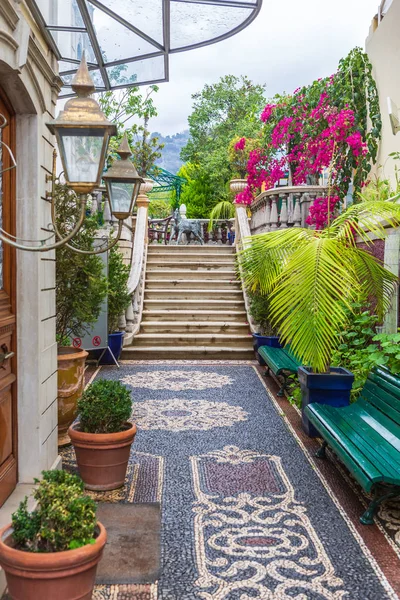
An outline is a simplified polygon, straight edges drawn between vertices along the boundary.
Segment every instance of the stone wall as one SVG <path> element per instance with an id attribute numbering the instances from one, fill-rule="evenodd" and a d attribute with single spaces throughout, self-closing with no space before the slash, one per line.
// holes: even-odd
<path id="1" fill-rule="evenodd" d="M 0 0 L 0 85 L 7 96 L 16 114 L 16 131 L 17 189 L 16 193 L 17 237 L 25 239 L 38 239 L 50 236 L 50 203 L 46 196 L 51 184 L 46 182 L 46 175 L 51 174 L 54 141 L 44 123 L 54 118 L 56 102 L 61 83 L 57 74 L 57 60 L 48 47 L 24 2 L 16 0 Z M 44 469 L 48 469 L 57 465 L 57 349 L 55 337 L 55 252 L 36 253 L 17 251 L 17 323 L 19 482 L 28 483 Z"/>

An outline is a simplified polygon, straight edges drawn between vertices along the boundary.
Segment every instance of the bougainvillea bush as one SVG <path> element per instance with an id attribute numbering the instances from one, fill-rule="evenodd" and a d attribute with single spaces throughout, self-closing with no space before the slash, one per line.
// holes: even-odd
<path id="1" fill-rule="evenodd" d="M 255 194 L 263 186 L 267 189 L 272 188 L 289 170 L 293 185 L 316 184 L 324 171 L 329 169 L 329 200 L 317 198 L 310 213 L 309 223 L 322 228 L 335 208 L 347 194 L 352 181 L 355 198 L 368 179 L 368 175 L 376 158 L 381 129 L 381 120 L 377 88 L 372 75 L 372 67 L 366 54 L 359 48 L 355 48 L 339 64 L 337 72 L 329 77 L 314 81 L 311 85 L 299 88 L 291 95 L 278 95 L 266 105 L 261 115 L 263 126 L 263 147 L 250 150 L 247 168 L 248 188 L 238 196 L 235 201 L 250 204 Z M 243 152 L 244 146 L 242 141 L 239 151 Z"/>

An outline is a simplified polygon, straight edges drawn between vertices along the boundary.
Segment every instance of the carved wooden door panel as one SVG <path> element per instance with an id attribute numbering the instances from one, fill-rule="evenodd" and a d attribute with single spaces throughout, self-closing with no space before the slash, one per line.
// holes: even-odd
<path id="1" fill-rule="evenodd" d="M 16 342 L 16 322 L 15 309 L 16 267 L 15 252 L 10 246 L 0 242 L 0 507 L 15 488 L 17 481 L 17 407 L 16 384 L 16 362 L 15 358 Z M 0 227 L 15 236 L 15 169 L 3 171 L 12 165 L 12 160 L 6 147 L 0 143 L 0 191 Z M 6 98 L 0 88 L 0 128 L 4 123 L 3 116 L 8 124 L 0 129 L 0 140 L 9 146 L 15 157 L 15 120 Z"/>

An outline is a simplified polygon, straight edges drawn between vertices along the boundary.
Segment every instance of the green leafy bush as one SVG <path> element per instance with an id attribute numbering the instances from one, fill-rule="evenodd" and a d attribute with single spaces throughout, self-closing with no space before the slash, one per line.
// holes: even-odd
<path id="1" fill-rule="evenodd" d="M 130 392 L 127 387 L 118 381 L 106 380 L 98 380 L 91 384 L 87 387 L 78 403 L 78 414 L 80 417 L 80 430 L 87 433 L 116 433 L 124 430 L 125 424 L 131 415 L 132 407 L 132 401 Z"/>
<path id="2" fill-rule="evenodd" d="M 118 323 L 120 315 L 122 315 L 131 302 L 131 295 L 129 294 L 127 285 L 130 273 L 130 269 L 128 265 L 124 264 L 122 254 L 114 247 L 110 252 L 109 256 L 108 275 L 108 332 L 112 333 L 118 330 Z"/>
<path id="3" fill-rule="evenodd" d="M 257 292 L 252 292 L 248 291 L 248 295 L 250 300 L 250 314 L 259 328 L 258 333 L 265 336 L 274 336 L 278 335 L 277 329 L 272 326 L 269 314 L 269 303 L 268 296 L 264 296 Z"/>
<path id="4" fill-rule="evenodd" d="M 58 552 L 81 547 L 95 542 L 96 512 L 96 505 L 94 501 L 83 494 L 84 485 L 81 479 L 64 471 L 44 471 L 42 481 L 34 480 L 38 485 L 33 495 L 37 503 L 37 508 L 30 513 L 27 508 L 27 496 L 20 504 L 16 512 L 12 515 L 13 537 L 17 549 L 32 552 Z"/>
<path id="5" fill-rule="evenodd" d="M 374 336 L 373 341 L 378 343 L 378 345 L 374 344 L 370 345 L 367 349 L 367 353 L 366 360 L 369 364 L 371 369 L 374 366 L 385 366 L 391 373 L 396 375 L 400 374 L 400 350 L 399 346 L 400 340 L 400 333 L 390 334 L 382 334 L 384 333 Z"/>

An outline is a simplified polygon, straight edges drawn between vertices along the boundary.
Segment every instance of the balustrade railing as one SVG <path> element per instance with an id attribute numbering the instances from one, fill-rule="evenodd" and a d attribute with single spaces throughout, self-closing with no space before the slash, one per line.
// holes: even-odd
<path id="1" fill-rule="evenodd" d="M 209 219 L 197 219 L 200 223 L 202 237 L 205 244 L 211 245 L 220 244 L 232 245 L 234 240 L 234 219 L 224 220 L 218 220 L 214 221 L 214 227 L 209 232 Z M 149 220 L 149 226 L 148 231 L 149 243 L 169 244 L 174 226 L 174 220 L 172 216 L 165 219 L 153 219 Z M 184 239 L 182 243 L 186 244 L 188 240 Z M 199 244 L 192 239 L 191 243 Z M 176 244 L 176 239 L 170 243 Z"/>
<path id="2" fill-rule="evenodd" d="M 275 230 L 279 228 L 296 227 L 307 227 L 306 221 L 309 214 L 309 208 L 316 198 L 326 196 L 328 187 L 315 185 L 307 186 L 293 186 L 282 188 L 273 188 L 259 194 L 254 200 L 251 206 L 252 213 L 250 227 L 252 235 Z"/>

